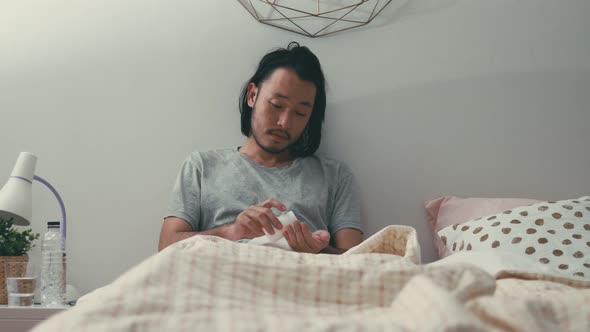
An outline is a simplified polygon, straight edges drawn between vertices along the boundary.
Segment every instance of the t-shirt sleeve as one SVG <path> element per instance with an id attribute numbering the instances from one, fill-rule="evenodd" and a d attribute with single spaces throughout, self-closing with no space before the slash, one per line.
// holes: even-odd
<path id="1" fill-rule="evenodd" d="M 329 231 L 332 235 L 341 229 L 350 228 L 358 229 L 363 232 L 360 213 L 360 199 L 358 190 L 353 173 L 346 167 L 344 165 L 338 177 L 337 186 L 334 199 L 334 204 L 329 225 Z"/>
<path id="2" fill-rule="evenodd" d="M 191 226 L 193 231 L 199 231 L 199 225 L 201 206 L 200 207 L 201 199 L 200 195 L 201 191 L 201 183 L 202 165 L 196 154 L 191 154 L 184 162 L 181 167 L 173 187 L 172 193 L 166 213 L 166 218 L 171 216 L 180 218 L 188 222 Z"/>

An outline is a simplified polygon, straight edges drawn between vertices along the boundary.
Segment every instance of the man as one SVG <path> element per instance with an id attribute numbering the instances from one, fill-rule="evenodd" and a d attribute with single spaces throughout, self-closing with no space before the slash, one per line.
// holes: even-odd
<path id="1" fill-rule="evenodd" d="M 247 138 L 245 144 L 239 148 L 202 152 L 193 152 L 184 162 L 177 178 L 166 217 L 161 230 L 159 245 L 159 251 L 175 242 L 197 235 L 213 235 L 236 241 L 250 239 L 264 235 L 263 229 L 273 235 L 276 228 L 283 233 L 290 247 L 297 252 L 339 254 L 360 243 L 362 239 L 359 204 L 350 170 L 338 161 L 314 155 L 320 144 L 321 130 L 326 104 L 325 81 L 319 60 L 309 49 L 292 42 L 287 48 L 270 52 L 263 57 L 254 75 L 243 88 L 240 99 L 241 131 Z M 299 220 L 283 228 L 275 213 L 292 210 Z"/>

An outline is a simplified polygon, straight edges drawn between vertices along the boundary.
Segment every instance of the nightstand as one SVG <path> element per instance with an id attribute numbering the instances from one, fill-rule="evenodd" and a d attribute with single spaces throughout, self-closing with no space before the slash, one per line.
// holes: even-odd
<path id="1" fill-rule="evenodd" d="M 0 305 L 0 331 L 13 332 L 28 331 L 38 324 L 52 315 L 67 309 L 70 307 L 66 306 L 57 308 L 51 308 L 43 307 L 39 305 L 35 305 L 31 307 L 9 307 L 6 305 Z"/>

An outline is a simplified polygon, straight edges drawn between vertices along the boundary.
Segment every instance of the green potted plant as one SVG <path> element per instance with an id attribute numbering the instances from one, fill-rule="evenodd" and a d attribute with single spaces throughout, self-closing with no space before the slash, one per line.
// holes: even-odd
<path id="1" fill-rule="evenodd" d="M 7 304 L 7 296 L 5 272 L 5 262 L 10 261 L 28 261 L 28 252 L 35 246 L 34 241 L 40 237 L 39 233 L 33 233 L 32 228 L 25 228 L 15 227 L 12 218 L 6 219 L 0 217 L 0 304 Z"/>

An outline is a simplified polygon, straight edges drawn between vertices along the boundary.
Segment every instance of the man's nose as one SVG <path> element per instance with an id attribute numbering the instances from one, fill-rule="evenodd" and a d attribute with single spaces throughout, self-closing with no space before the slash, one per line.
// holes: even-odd
<path id="1" fill-rule="evenodd" d="M 286 109 L 280 114 L 280 115 L 277 122 L 278 125 L 283 128 L 288 129 L 290 124 L 291 118 L 292 116 L 290 111 Z"/>

